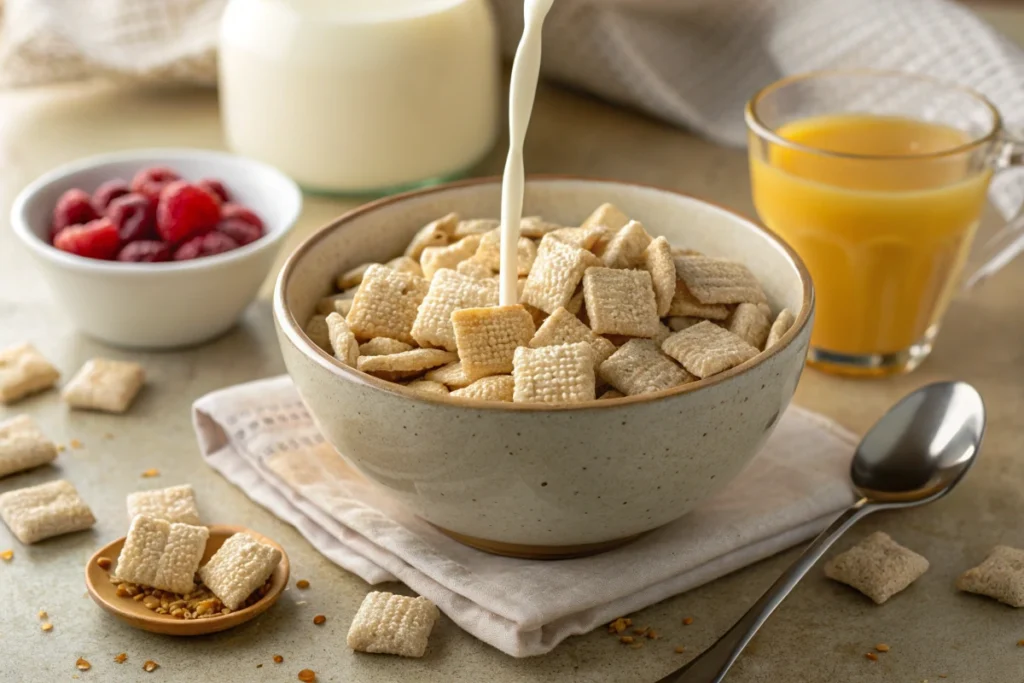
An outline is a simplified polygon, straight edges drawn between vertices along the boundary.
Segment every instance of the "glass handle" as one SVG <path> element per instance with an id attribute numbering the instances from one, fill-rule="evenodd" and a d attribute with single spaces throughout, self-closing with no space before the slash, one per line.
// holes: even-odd
<path id="1" fill-rule="evenodd" d="M 997 272 L 1010 262 L 1024 250 L 1024 205 L 995 235 L 977 247 L 963 284 L 964 289 L 970 289 Z M 997 173 L 1005 170 L 1024 167 L 1024 141 L 1013 139 L 1005 139 L 995 155 L 994 169 Z"/>

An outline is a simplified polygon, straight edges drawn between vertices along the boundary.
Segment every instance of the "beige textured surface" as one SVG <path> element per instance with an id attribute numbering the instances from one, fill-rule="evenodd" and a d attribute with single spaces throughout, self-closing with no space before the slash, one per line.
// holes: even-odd
<path id="1" fill-rule="evenodd" d="M 56 461 L 58 472 L 45 468 L 0 480 L 0 492 L 64 476 L 74 482 L 99 518 L 94 529 L 24 548 L 0 528 L 0 549 L 15 548 L 14 560 L 0 563 L 0 603 L 5 607 L 0 643 L 0 680 L 69 680 L 80 655 L 94 666 L 80 678 L 115 682 L 141 680 L 141 661 L 156 660 L 161 681 L 189 682 L 203 676 L 226 683 L 296 680 L 298 670 L 311 667 L 321 681 L 499 683 L 542 681 L 601 683 L 656 680 L 714 641 L 795 557 L 795 550 L 631 616 L 639 626 L 653 626 L 663 638 L 631 651 L 600 630 L 568 641 L 544 658 L 516 661 L 471 638 L 441 617 L 423 660 L 355 655 L 342 646 L 350 621 L 369 588 L 312 550 L 295 530 L 264 512 L 199 461 L 187 407 L 194 398 L 225 385 L 283 372 L 266 302 L 251 308 L 240 327 L 205 347 L 176 353 L 126 354 L 78 336 L 52 303 L 45 286 L 6 228 L 0 230 L 0 348 L 28 338 L 67 375 L 95 355 L 142 361 L 151 384 L 126 416 L 68 412 L 54 391 L 26 399 L 15 408 L 32 415 L 56 442 L 79 438 L 86 447 L 63 452 Z M 886 530 L 931 560 L 932 569 L 909 589 L 880 607 L 814 571 L 779 609 L 734 668 L 728 683 L 937 681 L 1018 681 L 1022 665 L 1020 613 L 993 601 L 957 593 L 954 579 L 1000 543 L 1019 545 L 1018 521 L 1024 512 L 1024 430 L 1021 426 L 1024 312 L 1014 291 L 1024 287 L 1024 260 L 1009 267 L 981 290 L 953 303 L 934 356 L 913 375 L 878 381 L 850 381 L 806 370 L 796 399 L 862 432 L 899 396 L 928 381 L 957 377 L 976 383 L 989 407 L 989 426 L 981 460 L 955 495 L 927 508 L 878 516 L 861 523 L 839 547 L 845 547 L 874 530 Z M 83 595 L 82 566 L 94 548 L 125 533 L 124 495 L 140 488 L 192 483 L 207 520 L 247 525 L 281 542 L 291 557 L 295 577 L 310 580 L 310 590 L 290 589 L 270 612 L 236 630 L 198 639 L 175 639 L 138 632 L 113 620 Z M 84 155 L 133 146 L 188 145 L 221 149 L 223 142 L 212 91 L 126 93 L 101 86 L 77 86 L 0 95 L 0 210 L 6 212 L 17 189 L 48 168 Z M 611 177 L 676 188 L 752 214 L 744 152 L 719 148 L 664 125 L 549 87 L 539 95 L 526 150 L 529 172 Z M 356 202 L 310 196 L 291 244 Z M 504 159 L 497 149 L 478 172 L 497 174 Z M 880 641 L 893 647 L 873 663 L 862 655 Z M 55 629 L 41 633 L 36 612 L 46 608 Z M 139 478 L 148 467 L 161 469 L 158 481 Z M 311 623 L 318 612 L 329 618 L 321 628 Z M 121 651 L 130 655 L 124 666 L 111 661 Z M 0 420 L 16 413 L 0 407 Z"/>

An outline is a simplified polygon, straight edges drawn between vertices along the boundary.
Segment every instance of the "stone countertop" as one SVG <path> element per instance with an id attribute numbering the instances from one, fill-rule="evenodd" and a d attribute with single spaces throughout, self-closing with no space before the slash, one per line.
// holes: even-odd
<path id="1" fill-rule="evenodd" d="M 0 526 L 0 549 L 14 547 L 14 561 L 0 564 L 0 680 L 13 682 L 79 680 L 112 681 L 294 681 L 300 668 L 313 668 L 321 681 L 563 681 L 612 682 L 656 680 L 714 642 L 796 556 L 793 550 L 632 616 L 635 624 L 654 626 L 664 637 L 638 650 L 624 648 L 601 630 L 568 640 L 546 657 L 513 660 L 441 619 L 423 660 L 353 654 L 345 645 L 346 627 L 369 587 L 319 555 L 293 528 L 277 520 L 200 462 L 188 410 L 192 400 L 214 389 L 283 372 L 266 297 L 272 282 L 233 332 L 201 348 L 165 353 L 125 353 L 78 335 L 55 306 L 44 283 L 8 229 L 0 229 L 0 347 L 29 339 L 68 376 L 93 355 L 138 359 L 147 368 L 149 384 L 127 416 L 68 412 L 52 391 L 0 410 L 0 419 L 27 412 L 59 443 L 82 442 L 46 468 L 0 480 L 0 492 L 63 476 L 74 482 L 99 518 L 94 529 L 30 547 L 21 546 Z M 860 382 L 806 371 L 796 399 L 861 433 L 904 393 L 930 381 L 957 377 L 976 384 L 989 408 L 988 432 L 979 464 L 955 494 L 925 509 L 873 516 L 850 533 L 840 548 L 880 528 L 929 558 L 933 567 L 912 588 L 882 608 L 813 571 L 776 613 L 737 664 L 728 681 L 880 682 L 885 681 L 1018 681 L 1024 674 L 1024 629 L 1018 612 L 986 599 L 956 593 L 954 578 L 999 543 L 1024 547 L 1024 429 L 1019 418 L 1024 410 L 1024 310 L 1016 293 L 1024 287 L 1024 258 L 976 292 L 954 302 L 932 358 L 910 376 Z M 273 610 L 244 626 L 213 636 L 177 639 L 136 631 L 103 613 L 85 594 L 82 567 L 96 547 L 125 533 L 124 496 L 135 489 L 192 482 L 207 520 L 250 526 L 278 540 L 290 554 L 294 579 L 306 578 L 312 586 L 303 592 L 291 587 Z M 126 91 L 95 83 L 0 94 L 0 209 L 5 217 L 15 194 L 35 176 L 58 164 L 95 153 L 144 146 L 224 147 L 214 92 L 193 90 Z M 526 153 L 528 171 L 614 178 L 679 189 L 752 214 L 744 151 L 722 149 L 658 122 L 547 86 L 539 94 Z M 305 236 L 358 201 L 308 196 L 300 222 L 281 258 Z M 499 173 L 504 151 L 499 147 L 476 172 Z M 873 663 L 863 656 L 879 641 L 893 648 Z M 55 628 L 41 633 L 37 611 L 46 609 Z M 140 671 L 147 658 L 161 665 L 152 675 Z M 75 671 L 78 656 L 91 661 L 90 672 Z M 139 478 L 150 467 L 161 471 L 158 481 Z M 323 613 L 327 624 L 314 627 L 312 617 Z M 129 655 L 124 665 L 112 660 L 121 651 Z"/>

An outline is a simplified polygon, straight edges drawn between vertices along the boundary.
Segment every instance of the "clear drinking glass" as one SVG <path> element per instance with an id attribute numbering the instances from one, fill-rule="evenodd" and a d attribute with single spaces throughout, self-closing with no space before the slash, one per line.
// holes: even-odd
<path id="1" fill-rule="evenodd" d="M 777 82 L 756 93 L 746 108 L 753 199 L 761 219 L 795 248 L 810 269 L 817 293 L 817 309 L 809 356 L 810 365 L 841 374 L 881 375 L 912 370 L 927 357 L 952 294 L 962 280 L 993 172 L 1021 164 L 1024 146 L 1006 136 L 998 110 L 981 95 L 964 88 L 913 75 L 870 71 L 808 73 Z M 1013 256 L 1024 232 L 1024 219 L 1019 215 L 976 253 L 968 285 L 995 271 Z"/>

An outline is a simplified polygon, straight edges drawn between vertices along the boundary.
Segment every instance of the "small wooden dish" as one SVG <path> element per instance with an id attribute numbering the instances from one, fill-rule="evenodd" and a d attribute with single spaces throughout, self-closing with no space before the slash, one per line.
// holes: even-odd
<path id="1" fill-rule="evenodd" d="M 210 534 L 202 561 L 204 565 L 229 537 L 236 533 L 245 532 L 262 542 L 278 549 L 283 556 L 270 578 L 271 587 L 267 594 L 257 602 L 240 610 L 210 618 L 184 620 L 168 615 L 157 614 L 133 599 L 116 596 L 117 586 L 109 580 L 110 570 L 104 569 L 98 564 L 98 560 L 104 557 L 116 562 L 126 539 L 123 537 L 101 548 L 89 559 L 85 572 L 86 583 L 89 594 L 98 605 L 111 614 L 132 626 L 150 632 L 176 636 L 192 636 L 213 633 L 229 629 L 252 619 L 269 609 L 277 600 L 288 582 L 290 567 L 287 555 L 279 544 L 257 532 L 239 526 L 223 525 L 209 525 Z"/>

